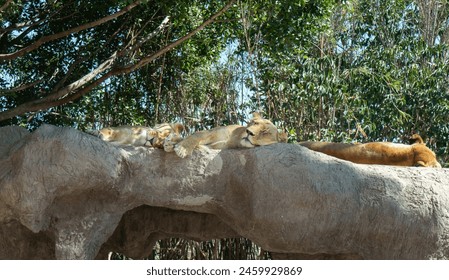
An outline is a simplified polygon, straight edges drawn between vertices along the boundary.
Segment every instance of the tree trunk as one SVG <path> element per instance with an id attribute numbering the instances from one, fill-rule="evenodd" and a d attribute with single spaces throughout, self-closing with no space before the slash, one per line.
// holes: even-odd
<path id="1" fill-rule="evenodd" d="M 44 125 L 31 134 L 18 127 L 0 127 L 0 259 L 85 259 L 104 258 L 111 249 L 135 258 L 149 255 L 153 244 L 159 238 L 176 236 L 198 240 L 239 236 L 247 238 L 279 257 L 316 258 L 410 259 L 449 258 L 449 170 L 363 165 L 355 164 L 324 155 L 293 144 L 278 144 L 250 149 L 220 151 L 203 148 L 196 150 L 191 157 L 182 160 L 173 153 L 139 147 L 117 147 L 74 129 Z"/>

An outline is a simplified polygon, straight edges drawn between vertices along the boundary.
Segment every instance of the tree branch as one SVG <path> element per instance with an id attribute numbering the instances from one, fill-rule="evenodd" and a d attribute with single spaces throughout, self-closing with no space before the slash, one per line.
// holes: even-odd
<path id="1" fill-rule="evenodd" d="M 22 29 L 26 27 L 27 28 L 16 37 L 10 41 L 10 44 L 19 44 L 19 42 L 29 34 L 35 30 L 43 23 L 47 21 L 58 14 L 59 13 L 64 9 L 64 6 L 61 6 L 60 8 L 51 13 L 47 16 L 46 17 L 44 13 L 39 13 L 38 15 L 34 17 L 34 22 L 30 20 L 29 22 L 22 23 L 13 25 L 6 29 L 2 30 L 4 34 L 5 33 L 9 31 Z"/>
<path id="2" fill-rule="evenodd" d="M 9 32 L 15 30 L 15 31 L 26 28 L 28 29 L 26 30 L 16 37 L 13 41 L 17 40 L 25 36 L 35 28 L 31 29 L 31 27 L 35 27 L 53 17 L 63 10 L 65 6 L 61 6 L 61 7 L 52 12 L 47 11 L 45 11 L 50 13 L 47 17 L 44 11 L 39 11 L 38 14 L 33 17 L 26 22 L 17 23 L 12 25 L 5 28 L 0 28 L 2 34 L 3 33 Z"/>
<path id="3" fill-rule="evenodd" d="M 130 53 L 136 50 L 141 47 L 144 43 L 148 42 L 149 40 L 153 38 L 169 25 L 169 16 L 166 16 L 162 22 L 157 29 L 152 32 L 144 38 L 143 38 L 127 50 L 127 53 Z"/>
<path id="4" fill-rule="evenodd" d="M 123 73 L 129 73 L 146 65 L 150 63 L 162 55 L 173 49 L 192 37 L 197 33 L 203 29 L 208 25 L 214 22 L 217 17 L 221 16 L 225 12 L 234 4 L 235 0 L 231 0 L 228 4 L 223 7 L 222 9 L 212 16 L 202 24 L 192 31 L 186 35 L 172 43 L 163 48 L 157 52 L 151 55 L 144 58 L 136 64 L 132 66 L 123 69 Z"/>
<path id="5" fill-rule="evenodd" d="M 56 90 L 43 98 L 22 104 L 12 109 L 0 113 L 0 120 L 12 118 L 13 117 L 28 112 L 41 110 L 43 107 L 48 108 L 61 105 L 79 98 L 86 94 L 106 80 L 111 76 L 121 74 L 121 70 L 111 71 L 107 72 L 118 58 L 129 53 L 125 50 L 120 52 L 116 52 L 94 70 L 81 78 L 60 90 Z M 161 31 L 168 23 L 168 17 L 166 17 L 158 28 L 157 31 Z M 100 74 L 105 73 L 103 76 L 94 80 Z M 151 34 L 155 35 L 156 30 Z M 69 73 L 72 69 L 72 66 L 69 70 Z M 64 79 L 70 74 L 68 73 Z M 59 89 L 59 85 L 55 88 Z"/>
<path id="6" fill-rule="evenodd" d="M 0 8 L 0 13 L 2 13 L 12 2 L 12 0 L 7 0 Z"/>
<path id="7" fill-rule="evenodd" d="M 17 92 L 22 91 L 35 86 L 40 83 L 44 81 L 44 80 L 41 79 L 30 83 L 20 85 L 13 88 L 7 89 L 5 90 L 1 89 L 0 92 L 1 93 L 6 95 L 9 94 Z"/>
<path id="8" fill-rule="evenodd" d="M 94 85 L 98 85 L 112 75 L 106 75 L 96 80 L 92 85 L 88 86 L 84 87 L 86 84 L 90 82 L 98 75 L 109 69 L 113 64 L 117 58 L 117 52 L 116 52 L 101 64 L 93 71 L 67 86 L 60 90 L 50 94 L 43 98 L 29 102 L 24 103 L 14 108 L 7 111 L 0 112 L 0 121 L 14 117 L 14 116 L 23 114 L 27 112 L 40 110 L 44 108 L 48 108 L 59 105 L 64 104 L 67 100 L 71 93 L 78 90 L 80 95 L 71 96 L 74 97 L 78 96 L 77 98 L 88 92 L 88 90 L 92 89 Z M 80 90 L 82 88 L 83 86 L 84 90 Z"/>
<path id="9" fill-rule="evenodd" d="M 81 78 L 60 90 L 51 93 L 47 96 L 43 98 L 24 103 L 16 107 L 6 111 L 0 112 L 0 121 L 8 119 L 29 112 L 45 109 L 64 104 L 68 102 L 73 101 L 81 97 L 112 76 L 116 75 L 127 74 L 148 64 L 177 46 L 189 39 L 208 25 L 212 23 L 227 10 L 231 7 L 235 0 L 231 0 L 228 4 L 195 29 L 183 37 L 161 49 L 157 52 L 144 58 L 137 63 L 130 66 L 117 68 L 109 71 L 117 58 L 125 56 L 134 49 L 134 45 L 125 50 L 116 52 L 98 67 L 90 73 Z M 152 38 L 159 32 L 163 30 L 168 24 L 168 18 L 165 18 L 157 29 L 142 40 L 136 44 L 140 45 Z M 100 75 L 101 77 L 94 79 Z"/>
<path id="10" fill-rule="evenodd" d="M 0 61 L 5 60 L 11 60 L 21 56 L 34 50 L 38 48 L 42 45 L 48 42 L 62 38 L 74 33 L 97 26 L 114 19 L 117 18 L 126 13 L 140 4 L 140 0 L 127 6 L 120 11 L 116 13 L 92 22 L 70 29 L 66 31 L 51 35 L 43 37 L 39 39 L 32 44 L 17 51 L 12 53 L 4 54 L 0 54 Z"/>

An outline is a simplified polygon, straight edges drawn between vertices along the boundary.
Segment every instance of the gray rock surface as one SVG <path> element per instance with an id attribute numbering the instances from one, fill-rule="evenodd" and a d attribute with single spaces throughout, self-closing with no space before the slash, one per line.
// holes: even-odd
<path id="1" fill-rule="evenodd" d="M 105 258 L 110 250 L 136 258 L 148 255 L 156 240 L 166 237 L 181 237 L 199 240 L 228 237 L 247 237 L 278 258 L 449 259 L 449 170 L 400 167 L 358 165 L 321 154 L 293 144 L 279 144 L 251 149 L 217 151 L 203 148 L 195 151 L 191 158 L 182 159 L 171 153 L 140 147 L 117 147 L 74 129 L 44 125 L 31 134 L 18 127 L 0 127 L 0 259 L 84 259 Z"/>

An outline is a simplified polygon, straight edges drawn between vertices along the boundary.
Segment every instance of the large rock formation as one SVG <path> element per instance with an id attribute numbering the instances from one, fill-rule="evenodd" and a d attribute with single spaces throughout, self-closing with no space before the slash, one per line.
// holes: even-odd
<path id="1" fill-rule="evenodd" d="M 77 130 L 44 125 L 32 133 L 16 127 L 0 127 L 0 259 L 84 259 L 105 258 L 110 249 L 136 258 L 148 255 L 155 241 L 160 238 L 176 236 L 198 240 L 239 236 L 248 238 L 278 257 L 318 258 L 325 257 L 379 259 L 410 259 L 449 258 L 449 171 L 444 169 L 432 169 L 358 165 L 314 152 L 293 144 L 279 144 L 251 149 L 216 151 L 203 148 L 195 152 L 192 157 L 182 159 L 171 153 L 140 147 L 117 147 Z"/>

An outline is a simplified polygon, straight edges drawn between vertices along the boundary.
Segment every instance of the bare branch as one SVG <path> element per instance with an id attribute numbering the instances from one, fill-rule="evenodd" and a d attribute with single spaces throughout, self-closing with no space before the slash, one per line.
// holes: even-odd
<path id="1" fill-rule="evenodd" d="M 131 64 L 133 52 L 134 53 L 145 43 L 156 36 L 156 35 L 161 33 L 165 28 L 169 26 L 169 16 L 166 16 L 159 26 L 152 32 L 149 35 L 142 39 L 137 41 L 137 43 L 132 43 L 137 40 L 133 39 L 138 35 L 132 37 L 129 43 L 125 49 L 120 53 L 120 56 L 126 57 L 128 58 L 130 62 L 128 65 L 132 64 L 132 62 Z"/>
<path id="2" fill-rule="evenodd" d="M 54 92 L 47 96 L 37 101 L 39 102 L 34 104 L 46 104 L 53 101 L 60 99 L 64 99 L 66 97 L 70 95 L 91 82 L 99 75 L 105 72 L 110 69 L 113 64 L 118 56 L 116 51 L 105 61 L 101 64 L 94 70 L 76 81 L 65 87 L 61 90 Z"/>
<path id="3" fill-rule="evenodd" d="M 20 85 L 10 89 L 0 90 L 0 93 L 5 94 L 9 94 L 25 90 L 29 88 L 33 87 L 38 84 L 44 81 L 45 80 L 39 80 L 29 83 Z"/>
<path id="4" fill-rule="evenodd" d="M 123 68 L 123 73 L 129 73 L 146 65 L 150 63 L 162 55 L 173 49 L 192 37 L 197 33 L 203 29 L 208 25 L 214 22 L 217 17 L 221 16 L 225 12 L 234 4 L 235 0 L 232 0 L 219 11 L 208 19 L 195 29 L 186 35 L 174 42 L 161 49 L 157 52 L 151 55 L 144 58 L 136 64 L 127 68 Z"/>
<path id="5" fill-rule="evenodd" d="M 227 5 L 195 29 L 183 37 L 161 49 L 157 52 L 144 58 L 136 64 L 126 67 L 111 69 L 118 58 L 128 54 L 127 50 L 117 51 L 99 66 L 95 70 L 74 82 L 60 90 L 55 91 L 43 98 L 29 102 L 24 103 L 7 111 L 0 112 L 0 121 L 8 119 L 29 112 L 41 110 L 64 104 L 77 99 L 86 94 L 112 76 L 118 75 L 127 74 L 148 64 L 177 46 L 189 39 L 208 25 L 212 23 L 227 10 L 232 6 L 235 0 L 231 0 Z M 169 18 L 165 18 L 158 28 L 143 40 L 146 41 L 153 37 L 167 26 Z"/>
<path id="6" fill-rule="evenodd" d="M 48 108 L 66 103 L 71 94 L 79 89 L 78 95 L 74 96 L 71 100 L 78 98 L 85 94 L 89 91 L 112 75 L 110 74 L 98 79 L 90 85 L 86 86 L 89 83 L 98 75 L 108 70 L 117 58 L 117 52 L 113 53 L 106 61 L 101 64 L 93 71 L 76 81 L 65 87 L 61 90 L 54 92 L 43 98 L 29 102 L 24 103 L 12 109 L 0 113 L 0 120 L 3 120 L 11 118 L 17 115 L 23 114 L 27 112 L 36 111 Z"/>
<path id="7" fill-rule="evenodd" d="M 12 0 L 7 0 L 0 8 L 0 13 L 2 13 L 12 2 Z"/>
<path id="8" fill-rule="evenodd" d="M 61 99 L 49 100 L 44 104 L 49 107 L 58 106 L 75 100 L 83 96 L 89 92 L 109 78 L 116 75 L 124 74 L 123 68 L 118 68 L 107 73 L 91 83 L 82 87 L 81 89 L 71 94 L 63 96 Z M 143 40 L 139 41 L 139 46 L 153 37 L 167 26 L 169 21 L 169 17 L 167 16 L 156 30 L 149 35 Z M 126 50 L 116 54 L 116 58 L 128 55 L 130 51 L 135 50 L 134 46 L 131 50 Z M 0 121 L 1 119 L 1 112 L 0 114 Z"/>
<path id="9" fill-rule="evenodd" d="M 169 16 L 166 16 L 162 22 L 157 29 L 150 33 L 149 35 L 142 39 L 137 43 L 129 50 L 130 52 L 134 51 L 139 48 L 145 43 L 149 41 L 149 40 L 153 38 L 169 25 Z"/>
<path id="10" fill-rule="evenodd" d="M 55 16 L 63 10 L 64 8 L 62 5 L 60 8 L 51 13 L 47 16 L 44 16 L 44 13 L 40 13 L 35 17 L 36 21 L 30 21 L 13 25 L 8 28 L 2 30 L 3 32 L 4 33 L 9 32 L 14 30 L 18 30 L 26 28 L 22 33 L 9 42 L 12 44 L 15 44 L 15 42 L 19 42 L 25 37 L 32 32 L 43 23 L 47 21 L 51 18 Z"/>
<path id="11" fill-rule="evenodd" d="M 15 52 L 6 54 L 0 54 L 0 61 L 5 60 L 11 60 L 30 52 L 38 48 L 45 43 L 65 37 L 71 34 L 97 26 L 114 19 L 126 13 L 140 4 L 140 1 L 136 1 L 131 4 L 127 6 L 120 11 L 116 13 L 92 22 L 70 29 L 66 31 L 51 35 L 43 37 L 39 39 L 34 43 Z"/>
<path id="12" fill-rule="evenodd" d="M 29 30 L 31 26 L 32 27 L 33 27 L 37 26 L 43 22 L 47 21 L 48 19 L 53 17 L 57 14 L 62 10 L 64 9 L 64 6 L 61 6 L 60 8 L 52 12 L 47 16 L 46 17 L 44 11 L 39 11 L 37 15 L 36 15 L 31 19 L 25 22 L 17 23 L 12 25 L 5 28 L 0 29 L 2 33 L 10 32 L 11 31 L 18 30 L 26 28 Z M 19 38 L 25 36 L 23 35 L 18 35 Z M 26 33 L 29 33 L 29 31 L 26 31 Z"/>
<path id="13" fill-rule="evenodd" d="M 72 63 L 62 79 L 61 79 L 53 89 L 53 92 L 57 92 L 62 88 L 63 88 L 67 80 L 78 67 L 79 65 L 95 55 L 99 50 L 96 51 L 87 56 L 81 56 Z M 122 30 L 125 24 L 124 24 L 118 28 L 110 37 L 107 42 L 106 45 Z M 80 53 L 85 53 L 82 51 L 80 51 Z M 62 103 L 57 104 L 60 105 L 64 103 Z"/>

